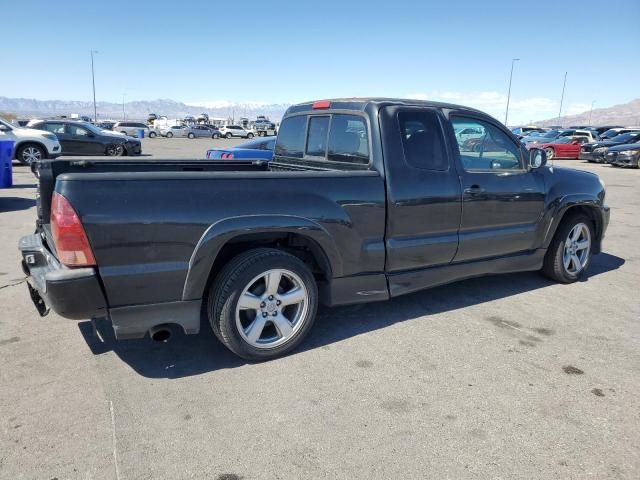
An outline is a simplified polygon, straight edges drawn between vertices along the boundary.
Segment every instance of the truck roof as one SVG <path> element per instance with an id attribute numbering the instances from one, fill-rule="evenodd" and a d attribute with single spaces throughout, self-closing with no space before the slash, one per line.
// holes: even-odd
<path id="1" fill-rule="evenodd" d="M 321 109 L 334 109 L 357 110 L 364 111 L 369 104 L 384 105 L 395 105 L 418 106 L 456 110 L 464 110 L 487 114 L 476 109 L 464 106 L 449 103 L 426 100 L 386 97 L 348 97 L 346 98 L 337 98 L 312 101 L 305 102 L 290 106 L 286 111 L 284 116 L 305 111 L 313 110 L 313 105 L 318 102 L 329 102 L 329 106 Z"/>

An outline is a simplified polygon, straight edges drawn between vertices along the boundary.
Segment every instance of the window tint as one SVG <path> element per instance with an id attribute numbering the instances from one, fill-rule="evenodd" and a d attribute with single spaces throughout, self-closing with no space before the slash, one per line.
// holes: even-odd
<path id="1" fill-rule="evenodd" d="M 366 164 L 369 162 L 368 133 L 364 119 L 360 116 L 341 114 L 335 114 L 332 117 L 328 143 L 328 159 L 332 161 Z M 282 128 L 279 133 L 281 134 Z"/>
<path id="2" fill-rule="evenodd" d="M 33 128 L 46 130 L 55 134 L 64 134 L 64 124 L 62 123 L 46 123 L 42 124 L 38 124 Z"/>
<path id="3" fill-rule="evenodd" d="M 82 127 L 75 125 L 67 125 L 68 133 L 69 135 L 76 136 L 87 136 L 89 135 L 89 131 Z"/>
<path id="4" fill-rule="evenodd" d="M 309 118 L 309 121 L 306 150 L 306 154 L 310 156 L 325 157 L 326 151 L 330 116 L 313 116 Z"/>
<path id="5" fill-rule="evenodd" d="M 436 113 L 429 111 L 401 111 L 398 116 L 405 158 L 409 165 L 422 169 L 443 171 L 448 169 L 448 160 L 444 146 L 442 131 Z M 471 128 L 465 128 L 460 132 L 465 135 L 476 132 Z"/>
<path id="6" fill-rule="evenodd" d="M 280 156 L 298 158 L 302 158 L 303 154 L 305 132 L 307 120 L 307 115 L 299 115 L 286 118 L 282 121 L 278 134 L 278 138 L 274 154 Z"/>
<path id="7" fill-rule="evenodd" d="M 488 122 L 467 118 L 456 117 L 451 119 L 455 131 L 467 127 L 480 129 L 481 135 L 474 138 L 456 138 L 460 153 L 461 162 L 465 170 L 483 171 L 517 170 L 523 168 L 520 148 L 503 132 L 499 128 Z"/>

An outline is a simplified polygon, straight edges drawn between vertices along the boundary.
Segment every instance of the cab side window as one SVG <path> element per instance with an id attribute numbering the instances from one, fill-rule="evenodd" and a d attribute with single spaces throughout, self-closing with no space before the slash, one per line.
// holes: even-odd
<path id="1" fill-rule="evenodd" d="M 89 136 L 89 131 L 79 126 L 73 125 L 67 125 L 67 133 L 72 136 Z"/>
<path id="2" fill-rule="evenodd" d="M 429 170 L 444 171 L 448 170 L 448 160 L 444 144 L 442 130 L 436 113 L 431 111 L 402 111 L 398 113 L 398 118 L 402 140 L 405 159 L 408 164 L 414 167 Z"/>
<path id="3" fill-rule="evenodd" d="M 467 128 L 475 129 L 476 135 L 469 137 L 456 135 L 461 162 L 464 169 L 468 171 L 486 171 L 490 172 L 524 170 L 524 165 L 520 149 L 512 139 L 500 129 L 491 123 L 481 120 L 462 117 L 452 117 L 451 122 L 455 132 L 461 131 Z"/>

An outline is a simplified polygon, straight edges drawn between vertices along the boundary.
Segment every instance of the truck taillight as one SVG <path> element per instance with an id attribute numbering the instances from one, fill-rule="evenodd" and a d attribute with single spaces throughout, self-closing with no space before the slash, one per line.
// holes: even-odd
<path id="1" fill-rule="evenodd" d="M 54 192 L 52 197 L 51 210 L 51 228 L 54 241 L 59 260 L 65 265 L 70 267 L 91 266 L 95 266 L 96 262 L 83 226 L 77 214 L 67 199 L 59 193 Z"/>

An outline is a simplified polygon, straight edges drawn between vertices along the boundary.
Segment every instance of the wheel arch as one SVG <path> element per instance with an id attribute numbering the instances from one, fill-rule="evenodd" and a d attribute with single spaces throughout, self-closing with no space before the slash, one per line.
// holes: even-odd
<path id="1" fill-rule="evenodd" d="M 319 280 L 325 280 L 342 275 L 342 260 L 337 247 L 328 232 L 314 221 L 296 216 L 277 215 L 261 216 L 249 215 L 222 220 L 210 226 L 203 234 L 191 257 L 183 291 L 183 300 L 199 299 L 205 296 L 208 286 L 222 268 L 230 259 L 243 252 L 253 248 L 266 247 L 278 248 L 293 254 L 309 265 Z"/>
<path id="2" fill-rule="evenodd" d="M 50 153 L 47 148 L 42 142 L 35 140 L 24 140 L 16 142 L 14 149 L 14 159 L 19 160 L 17 156 L 20 149 L 25 146 L 32 145 L 39 146 L 37 147 L 42 148 L 45 154 L 45 157 L 49 157 Z"/>
<path id="3" fill-rule="evenodd" d="M 573 196 L 571 197 L 566 197 L 558 207 L 545 237 L 544 248 L 548 248 L 559 227 L 569 216 L 581 213 L 589 217 L 593 223 L 595 233 L 595 237 L 593 247 L 593 254 L 600 253 L 604 226 L 604 221 L 601 212 L 601 205 L 595 200 Z"/>

